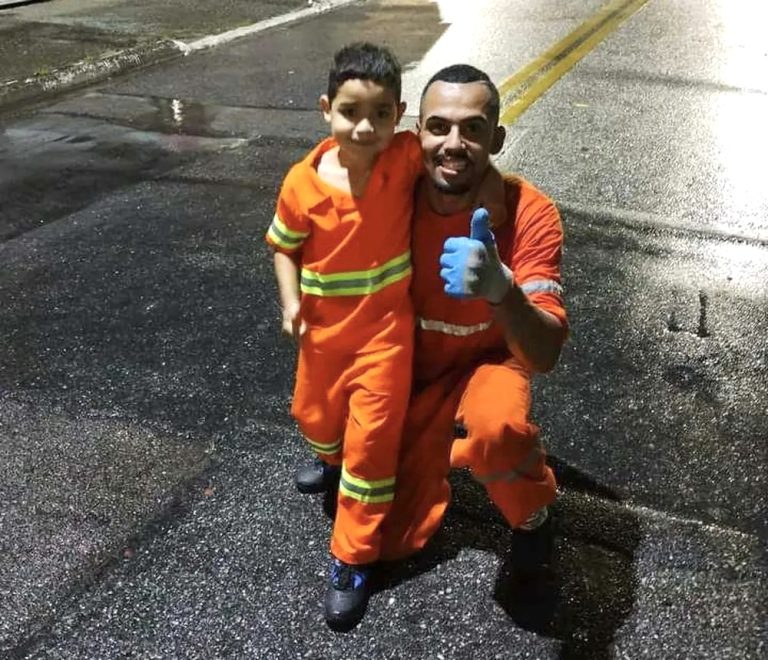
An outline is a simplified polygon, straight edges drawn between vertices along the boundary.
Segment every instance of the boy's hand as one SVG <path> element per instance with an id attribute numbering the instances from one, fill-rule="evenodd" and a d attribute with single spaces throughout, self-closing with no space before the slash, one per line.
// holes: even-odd
<path id="1" fill-rule="evenodd" d="M 512 274 L 508 267 L 503 264 L 499 258 L 494 236 L 489 227 L 489 216 L 486 209 L 480 208 L 474 211 L 471 221 L 470 237 L 453 237 L 446 240 L 440 260 L 441 269 L 440 274 L 445 283 L 444 291 L 450 296 L 460 298 L 484 297 L 492 304 L 499 304 L 511 287 Z"/>
<path id="2" fill-rule="evenodd" d="M 298 342 L 306 331 L 306 323 L 300 318 L 300 302 L 296 301 L 286 306 L 282 311 L 282 333 Z"/>

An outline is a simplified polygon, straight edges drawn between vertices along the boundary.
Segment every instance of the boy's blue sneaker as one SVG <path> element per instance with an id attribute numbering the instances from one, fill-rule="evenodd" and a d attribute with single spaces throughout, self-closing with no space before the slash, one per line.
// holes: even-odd
<path id="1" fill-rule="evenodd" d="M 340 466 L 329 465 L 317 457 L 313 463 L 301 467 L 297 470 L 295 478 L 296 486 L 300 493 L 309 494 L 326 492 L 338 487 L 341 469 Z"/>
<path id="2" fill-rule="evenodd" d="M 331 569 L 330 578 L 325 600 L 325 615 L 326 621 L 331 628 L 337 630 L 349 630 L 359 623 L 365 613 L 370 593 L 369 583 L 370 565 L 349 565 L 334 557 Z"/>

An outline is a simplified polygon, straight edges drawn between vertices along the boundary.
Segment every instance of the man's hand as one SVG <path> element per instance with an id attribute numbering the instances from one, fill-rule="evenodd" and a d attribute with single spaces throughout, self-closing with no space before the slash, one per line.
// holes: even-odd
<path id="1" fill-rule="evenodd" d="M 306 323 L 300 318 L 300 303 L 298 300 L 286 306 L 282 311 L 282 333 L 298 342 L 306 331 Z"/>
<path id="2" fill-rule="evenodd" d="M 444 291 L 450 296 L 460 298 L 484 297 L 492 304 L 499 304 L 510 289 L 513 273 L 500 261 L 494 236 L 489 227 L 489 215 L 485 208 L 477 208 L 471 217 L 470 237 L 452 237 L 445 241 L 440 261 L 441 270 L 440 274 L 445 283 Z"/>

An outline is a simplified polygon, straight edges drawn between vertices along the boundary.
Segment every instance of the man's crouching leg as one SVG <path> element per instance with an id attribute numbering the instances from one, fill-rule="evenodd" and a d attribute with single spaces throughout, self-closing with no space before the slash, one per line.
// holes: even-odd
<path id="1" fill-rule="evenodd" d="M 512 360 L 502 364 L 480 366 L 469 379 L 457 412 L 457 419 L 467 429 L 467 438 L 454 441 L 451 453 L 451 467 L 469 467 L 475 479 L 484 485 L 490 497 L 513 529 L 531 530 L 546 521 L 546 506 L 556 498 L 556 482 L 551 470 L 545 463 L 545 452 L 539 438 L 539 428 L 528 420 L 530 408 L 530 379 L 528 373 Z"/>

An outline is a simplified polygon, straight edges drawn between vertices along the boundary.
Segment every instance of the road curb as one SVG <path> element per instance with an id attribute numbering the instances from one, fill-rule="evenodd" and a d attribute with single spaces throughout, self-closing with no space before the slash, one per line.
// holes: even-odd
<path id="1" fill-rule="evenodd" d="M 151 65 L 182 55 L 183 51 L 179 44 L 170 40 L 163 39 L 152 43 L 107 53 L 98 58 L 78 61 L 68 66 L 42 74 L 2 83 L 0 90 L 0 110 L 6 111 L 24 104 L 40 100 L 45 97 L 71 90 L 104 80 L 112 76 Z"/>
<path id="2" fill-rule="evenodd" d="M 163 39 L 117 51 L 108 52 L 97 58 L 83 60 L 45 73 L 11 81 L 0 81 L 0 113 L 12 110 L 26 104 L 42 100 L 47 97 L 66 92 L 104 80 L 113 76 L 135 70 L 198 51 L 211 48 L 270 29 L 334 10 L 360 0 L 319 0 L 310 3 L 308 7 L 276 16 L 248 25 L 199 38 L 189 42 L 171 39 Z"/>

